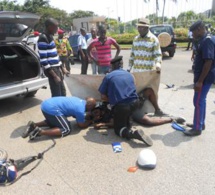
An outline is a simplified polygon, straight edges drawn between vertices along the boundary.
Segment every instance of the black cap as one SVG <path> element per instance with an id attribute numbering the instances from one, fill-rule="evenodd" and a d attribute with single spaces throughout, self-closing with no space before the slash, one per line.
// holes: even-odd
<path id="1" fill-rule="evenodd" d="M 203 21 L 199 20 L 197 22 L 193 23 L 190 27 L 190 31 L 194 31 L 195 30 L 199 27 L 203 25 L 204 25 Z"/>
<path id="2" fill-rule="evenodd" d="M 119 56 L 115 57 L 115 58 L 111 60 L 111 64 L 115 64 L 114 63 L 122 61 L 123 56 Z"/>

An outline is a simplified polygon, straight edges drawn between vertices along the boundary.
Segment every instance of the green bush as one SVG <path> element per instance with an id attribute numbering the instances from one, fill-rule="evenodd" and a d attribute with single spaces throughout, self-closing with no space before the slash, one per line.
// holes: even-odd
<path id="1" fill-rule="evenodd" d="M 110 33 L 107 34 L 107 35 L 113 38 L 117 41 L 118 44 L 132 44 L 134 37 L 138 35 L 138 33 L 129 33 L 119 34 L 115 34 L 112 32 Z M 188 29 L 184 28 L 178 28 L 174 29 L 174 30 L 176 37 L 176 42 L 187 42 L 188 40 Z"/>

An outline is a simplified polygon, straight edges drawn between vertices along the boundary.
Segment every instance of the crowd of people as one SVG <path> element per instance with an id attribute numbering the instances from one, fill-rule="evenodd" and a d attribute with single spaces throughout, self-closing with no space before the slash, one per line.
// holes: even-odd
<path id="1" fill-rule="evenodd" d="M 92 38 L 88 42 L 85 38 L 86 31 L 82 27 L 81 34 L 78 39 L 79 50 L 81 54 L 81 74 L 87 74 L 88 65 L 89 61 L 92 65 L 93 74 L 105 74 L 104 78 L 98 90 L 101 95 L 101 103 L 110 107 L 99 106 L 94 98 L 88 97 L 84 100 L 77 97 L 61 97 L 66 96 L 66 92 L 63 80 L 63 75 L 69 72 L 67 61 L 64 56 L 69 56 L 72 51 L 63 38 L 62 32 L 58 30 L 58 24 L 56 20 L 51 18 L 45 21 L 45 31 L 39 35 L 38 45 L 41 64 L 49 80 L 52 97 L 42 103 L 41 108 L 45 120 L 37 123 L 29 121 L 26 130 L 23 134 L 23 138 L 28 137 L 32 140 L 41 135 L 56 136 L 65 136 L 69 134 L 72 128 L 66 117 L 71 116 L 75 118 L 78 126 L 81 128 L 85 128 L 93 124 L 96 129 L 107 127 L 113 128 L 116 135 L 128 139 L 138 139 L 150 147 L 153 143 L 151 138 L 144 134 L 144 130 L 140 129 L 133 131 L 130 118 L 142 125 L 160 125 L 174 121 L 181 123 L 185 122 L 184 118 L 170 116 L 164 113 L 160 108 L 155 93 L 150 87 L 143 90 L 138 94 L 136 88 L 134 76 L 130 72 L 133 67 L 133 72 L 137 72 L 154 71 L 160 74 L 161 70 L 162 55 L 158 39 L 149 31 L 149 20 L 145 18 L 140 19 L 137 24 L 138 34 L 133 41 L 129 63 L 129 71 L 123 69 L 123 57 L 119 55 L 120 51 L 120 47 L 114 39 L 106 36 L 106 29 L 102 27 L 98 29 L 98 34 L 96 28 L 91 29 Z M 195 136 L 200 135 L 205 128 L 206 106 L 206 100 L 207 94 L 211 86 L 215 79 L 215 38 L 206 32 L 205 26 L 202 21 L 196 21 L 190 28 L 194 40 L 198 43 L 196 46 L 196 54 L 194 60 L 194 96 L 193 100 L 195 108 L 193 120 L 193 124 L 186 124 L 192 129 L 184 131 L 184 134 L 188 136 Z M 151 102 L 155 110 L 153 118 L 146 113 L 144 105 L 146 98 Z M 57 50 L 60 43 L 64 43 L 65 52 L 62 52 L 59 59 Z M 114 57 L 111 56 L 111 48 L 112 44 L 116 49 L 116 53 Z M 59 36 L 58 40 L 54 42 L 53 35 L 58 31 Z M 49 129 L 42 129 L 43 126 L 49 126 Z"/>

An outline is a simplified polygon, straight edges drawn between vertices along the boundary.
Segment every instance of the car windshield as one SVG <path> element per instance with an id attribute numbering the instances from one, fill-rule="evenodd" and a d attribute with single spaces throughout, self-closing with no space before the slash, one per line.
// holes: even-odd
<path id="1" fill-rule="evenodd" d="M 169 26 L 154 26 L 156 27 L 151 27 L 150 30 L 153 34 L 157 35 L 161 33 L 166 32 L 170 34 L 172 34 L 171 29 Z"/>
<path id="2" fill-rule="evenodd" d="M 22 24 L 19 24 L 10 23 L 6 24 L 0 24 L 0 40 L 5 40 L 7 36 L 8 37 L 20 37 L 24 34 L 27 29 L 27 26 Z"/>

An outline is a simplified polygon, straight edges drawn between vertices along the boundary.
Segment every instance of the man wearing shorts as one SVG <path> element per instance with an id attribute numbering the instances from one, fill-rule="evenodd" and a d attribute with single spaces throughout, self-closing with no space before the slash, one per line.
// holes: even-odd
<path id="1" fill-rule="evenodd" d="M 32 140 L 39 136 L 43 135 L 52 136 L 61 136 L 63 137 L 67 135 L 71 132 L 70 122 L 68 121 L 67 117 L 71 116 L 75 118 L 76 118 L 77 125 L 81 128 L 87 128 L 90 124 L 91 126 L 92 120 L 89 118 L 85 117 L 85 112 L 89 112 L 95 107 L 96 103 L 95 99 L 91 97 L 86 98 L 86 100 L 81 99 L 77 97 L 62 97 L 58 96 L 60 97 L 55 97 L 45 100 L 41 105 L 41 110 L 45 118 L 45 120 L 37 123 L 32 122 L 34 121 L 29 121 L 26 130 L 21 137 L 26 138 L 28 135 L 30 140 Z M 44 126 L 48 126 L 51 128 L 45 130 L 39 127 L 43 127 Z"/>

